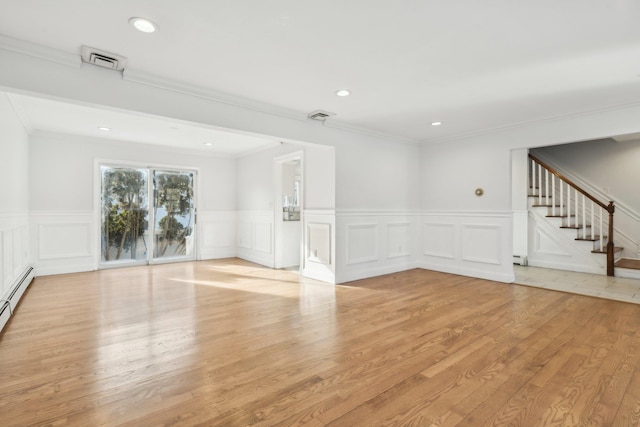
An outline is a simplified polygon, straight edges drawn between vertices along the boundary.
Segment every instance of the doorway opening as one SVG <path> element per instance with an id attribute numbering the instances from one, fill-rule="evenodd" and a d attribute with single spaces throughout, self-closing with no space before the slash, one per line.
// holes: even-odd
<path id="1" fill-rule="evenodd" d="M 274 158 L 275 184 L 274 216 L 275 232 L 275 255 L 274 264 L 275 268 L 295 270 L 300 270 L 303 248 L 302 237 L 303 210 L 304 200 L 303 169 L 303 152 L 297 152 Z"/>

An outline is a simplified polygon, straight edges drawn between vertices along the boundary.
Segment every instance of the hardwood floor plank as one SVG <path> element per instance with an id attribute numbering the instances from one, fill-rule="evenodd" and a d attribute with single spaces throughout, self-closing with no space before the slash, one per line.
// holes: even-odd
<path id="1" fill-rule="evenodd" d="M 299 278 L 295 272 L 268 269 L 235 259 L 130 268 L 36 278 L 0 338 L 0 411 L 7 426 L 44 425 L 206 426 L 379 425 L 452 426 L 514 425 L 639 425 L 640 413 L 640 306 L 417 269 L 335 286 Z"/>

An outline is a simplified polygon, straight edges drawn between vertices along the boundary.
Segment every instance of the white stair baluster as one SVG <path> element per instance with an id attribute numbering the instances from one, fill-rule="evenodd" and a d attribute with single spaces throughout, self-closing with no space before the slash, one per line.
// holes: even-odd
<path id="1" fill-rule="evenodd" d="M 567 226 L 571 228 L 571 188 L 567 182 Z"/>
<path id="2" fill-rule="evenodd" d="M 604 234 L 603 221 L 604 213 L 603 209 L 599 209 L 600 215 L 599 221 L 600 233 L 600 251 L 604 251 Z"/>
<path id="3" fill-rule="evenodd" d="M 533 159 L 529 159 L 529 170 L 530 172 L 529 177 L 529 181 L 530 195 L 536 195 L 536 177 L 535 173 L 536 169 L 535 167 L 535 163 Z"/>
<path id="4" fill-rule="evenodd" d="M 546 205 L 549 205 L 549 196 L 550 192 L 549 189 L 549 171 L 545 169 L 545 189 Z"/>
<path id="5" fill-rule="evenodd" d="M 538 204 L 541 205 L 542 203 L 542 178 L 541 167 L 538 163 L 537 167 L 538 175 Z"/>
<path id="6" fill-rule="evenodd" d="M 575 210 L 574 208 L 575 218 L 575 226 L 577 230 L 579 223 L 579 214 L 578 203 L 579 195 L 577 189 L 575 191 L 575 198 L 574 202 Z"/>
<path id="7" fill-rule="evenodd" d="M 560 185 L 560 192 L 559 196 L 560 200 L 560 216 L 562 217 L 564 212 L 563 205 L 563 186 L 564 182 L 561 180 L 559 181 Z"/>
<path id="8" fill-rule="evenodd" d="M 586 196 L 582 195 L 582 221 L 583 229 L 582 238 L 586 238 L 587 234 L 586 233 L 586 204 L 585 197 Z"/>
<path id="9" fill-rule="evenodd" d="M 552 216 L 555 216 L 556 199 L 555 182 L 555 175 L 552 174 L 551 179 L 552 179 L 551 183 L 552 199 L 551 201 L 552 205 Z"/>
<path id="10" fill-rule="evenodd" d="M 593 201 L 591 201 L 591 226 L 592 224 L 591 231 L 591 238 L 593 241 L 595 234 L 595 222 L 594 218 L 595 212 L 595 206 Z"/>

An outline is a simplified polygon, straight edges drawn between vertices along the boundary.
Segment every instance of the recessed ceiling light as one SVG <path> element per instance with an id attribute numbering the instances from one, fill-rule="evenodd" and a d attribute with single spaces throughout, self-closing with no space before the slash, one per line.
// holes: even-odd
<path id="1" fill-rule="evenodd" d="M 346 89 L 342 89 L 337 91 L 336 90 L 336 95 L 341 97 L 345 97 L 350 95 L 351 93 L 352 92 Z"/>
<path id="2" fill-rule="evenodd" d="M 432 122 L 431 125 L 432 126 L 438 126 L 442 125 L 442 122 L 438 121 L 434 121 L 436 122 Z"/>
<path id="3" fill-rule="evenodd" d="M 111 130 L 109 127 L 98 127 L 99 130 L 107 132 Z"/>
<path id="4" fill-rule="evenodd" d="M 208 146 L 212 146 L 214 144 L 210 142 L 207 142 L 202 145 Z"/>
<path id="5" fill-rule="evenodd" d="M 151 21 L 144 18 L 137 17 L 133 17 L 128 21 L 134 28 L 142 32 L 147 33 L 151 33 L 155 32 L 158 28 L 156 24 Z"/>

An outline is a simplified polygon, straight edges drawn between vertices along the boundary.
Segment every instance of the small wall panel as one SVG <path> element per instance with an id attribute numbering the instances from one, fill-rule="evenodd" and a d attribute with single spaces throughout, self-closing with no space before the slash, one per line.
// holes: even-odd
<path id="1" fill-rule="evenodd" d="M 535 252 L 541 254 L 554 255 L 567 256 L 571 256 L 568 252 L 563 249 L 563 247 L 556 242 L 555 239 L 546 234 L 543 230 L 537 229 L 535 232 Z"/>
<path id="2" fill-rule="evenodd" d="M 235 246 L 234 239 L 235 238 L 234 225 L 232 222 L 218 222 L 213 221 L 209 222 L 202 223 L 202 247 L 207 248 L 217 248 Z"/>
<path id="3" fill-rule="evenodd" d="M 500 264 L 501 260 L 501 227 L 496 225 L 474 224 L 463 224 L 462 229 L 462 260 L 476 262 L 491 264 Z"/>
<path id="4" fill-rule="evenodd" d="M 306 252 L 308 261 L 329 265 L 331 264 L 331 225 L 324 223 L 308 223 L 307 228 L 307 248 Z"/>
<path id="5" fill-rule="evenodd" d="M 410 256 L 412 244 L 411 243 L 412 238 L 411 231 L 411 223 L 391 223 L 387 225 L 387 258 L 393 258 Z"/>
<path id="6" fill-rule="evenodd" d="M 375 224 L 351 224 L 347 225 L 347 264 L 353 264 L 376 261 L 378 260 L 378 226 Z"/>
<path id="7" fill-rule="evenodd" d="M 454 245 L 455 239 L 455 228 L 454 224 L 446 223 L 425 222 L 423 225 L 423 255 L 453 259 L 455 256 L 455 249 Z"/>
<path id="8" fill-rule="evenodd" d="M 252 224 L 244 222 L 238 224 L 237 246 L 240 248 L 251 249 L 253 240 L 252 235 Z"/>
<path id="9" fill-rule="evenodd" d="M 91 247 L 91 224 L 85 223 L 40 223 L 38 229 L 38 259 L 56 259 L 86 257 L 92 256 Z"/>
<path id="10" fill-rule="evenodd" d="M 12 238 L 13 248 L 12 252 L 13 264 L 13 271 L 17 272 L 21 270 L 23 266 L 22 247 L 22 237 L 20 228 L 14 228 L 12 231 Z"/>
<path id="11" fill-rule="evenodd" d="M 254 225 L 254 249 L 257 251 L 269 254 L 272 252 L 272 227 L 271 223 L 266 223 L 256 222 Z"/>

